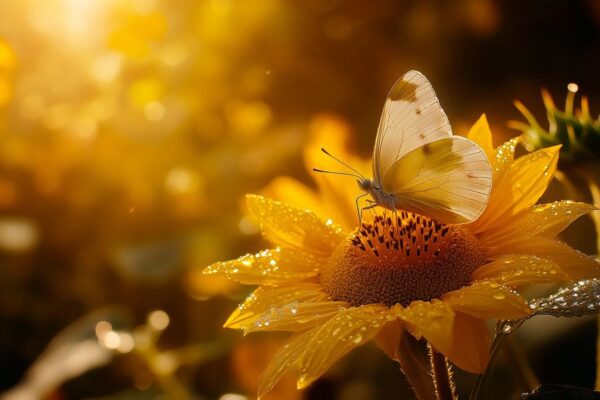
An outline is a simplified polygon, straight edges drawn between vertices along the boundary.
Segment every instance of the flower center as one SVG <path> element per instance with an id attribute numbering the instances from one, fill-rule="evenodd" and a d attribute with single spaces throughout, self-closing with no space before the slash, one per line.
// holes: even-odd
<path id="1" fill-rule="evenodd" d="M 486 262 L 483 250 L 474 235 L 458 225 L 447 225 L 417 214 L 401 211 L 390 214 L 388 210 L 385 214 L 376 216 L 373 222 L 363 224 L 338 246 L 329 259 L 321 274 L 321 282 L 324 290 L 335 300 L 347 301 L 355 306 L 374 303 L 381 303 L 391 306 L 395 304 L 407 305 L 416 300 L 428 301 L 439 297 L 444 293 L 455 290 L 470 283 L 470 277 L 473 271 Z"/>

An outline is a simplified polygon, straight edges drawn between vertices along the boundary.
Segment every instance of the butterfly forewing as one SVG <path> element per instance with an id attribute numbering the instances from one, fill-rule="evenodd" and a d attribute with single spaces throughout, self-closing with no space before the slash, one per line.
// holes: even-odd
<path id="1" fill-rule="evenodd" d="M 492 182 L 492 171 L 484 151 L 473 142 L 458 135 L 434 141 L 414 149 L 395 162 L 383 177 L 382 188 L 385 192 L 394 194 L 396 208 L 419 213 L 448 223 L 463 223 L 476 219 L 484 210 L 488 200 Z"/>
<path id="2" fill-rule="evenodd" d="M 423 75 L 416 71 L 409 71 L 396 82 L 389 93 L 384 106 L 377 134 L 373 156 L 373 173 L 375 181 L 380 184 L 388 171 L 396 161 L 416 148 L 439 139 L 450 137 L 452 133 L 448 119 L 442 109 L 431 85 Z"/>

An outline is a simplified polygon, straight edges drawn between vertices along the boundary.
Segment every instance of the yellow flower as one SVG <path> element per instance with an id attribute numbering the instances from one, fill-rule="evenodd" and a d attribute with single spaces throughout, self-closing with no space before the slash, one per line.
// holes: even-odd
<path id="1" fill-rule="evenodd" d="M 557 164 L 559 147 L 542 149 L 514 160 L 516 138 L 494 149 L 488 124 L 484 115 L 469 132 L 469 138 L 477 142 L 486 152 L 494 168 L 494 184 L 487 209 L 478 220 L 466 225 L 447 225 L 423 216 L 405 212 L 377 211 L 357 229 L 343 229 L 352 225 L 352 220 L 336 221 L 309 211 L 255 195 L 247 196 L 249 209 L 260 221 L 264 237 L 274 245 L 271 249 L 207 267 L 205 273 L 223 275 L 242 283 L 260 285 L 231 315 L 224 326 L 246 332 L 282 330 L 295 333 L 279 351 L 259 382 L 259 396 L 269 391 L 289 368 L 299 370 L 298 387 L 303 388 L 319 377 L 337 360 L 352 349 L 377 337 L 379 345 L 392 357 L 398 350 L 399 336 L 405 331 L 418 339 L 423 338 L 458 367 L 473 373 L 483 373 L 488 362 L 489 334 L 485 319 L 513 320 L 527 316 L 530 312 L 527 301 L 514 290 L 524 286 L 550 282 L 561 282 L 599 276 L 599 266 L 592 258 L 553 238 L 580 216 L 594 209 L 591 205 L 568 201 L 535 205 L 551 180 Z M 354 198 L 341 198 L 333 207 L 354 209 Z"/>

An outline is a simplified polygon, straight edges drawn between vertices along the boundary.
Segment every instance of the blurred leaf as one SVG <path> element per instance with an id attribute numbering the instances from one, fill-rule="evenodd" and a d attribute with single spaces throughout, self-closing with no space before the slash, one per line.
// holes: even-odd
<path id="1" fill-rule="evenodd" d="M 55 336 L 35 362 L 31 365 L 21 383 L 0 397 L 4 400 L 27 400 L 44 398 L 48 394 L 68 380 L 78 377 L 90 370 L 105 365 L 113 359 L 113 352 L 100 345 L 95 333 L 97 324 L 101 322 L 108 322 L 114 327 L 131 327 L 130 317 L 120 308 L 110 308 L 96 311 L 72 323 Z"/>

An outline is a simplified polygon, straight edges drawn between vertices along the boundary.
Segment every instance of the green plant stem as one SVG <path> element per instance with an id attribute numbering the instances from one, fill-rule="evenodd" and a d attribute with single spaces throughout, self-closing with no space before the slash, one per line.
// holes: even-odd
<path id="1" fill-rule="evenodd" d="M 497 357 L 501 346 L 509 359 L 509 364 L 516 366 L 520 386 L 528 392 L 538 387 L 540 383 L 526 359 L 521 354 L 518 350 L 513 340 L 509 339 L 507 334 L 502 333 L 504 326 L 500 321 L 496 329 L 497 333 L 491 346 L 490 353 L 490 359 L 487 366 L 492 365 Z M 478 376 L 473 386 L 470 396 L 470 400 L 477 400 L 485 398 L 484 384 L 488 375 L 489 368 L 484 374 Z M 512 328 L 514 332 L 520 325 L 520 323 Z"/>
<path id="2" fill-rule="evenodd" d="M 540 386 L 540 382 L 526 359 L 518 349 L 514 341 L 509 338 L 506 342 L 506 344 L 504 348 L 510 360 L 510 364 L 516 366 L 521 386 L 528 392 L 530 392 Z"/>
<path id="3" fill-rule="evenodd" d="M 490 354 L 490 358 L 488 362 L 488 369 L 482 374 L 477 376 L 476 380 L 472 389 L 470 397 L 469 396 L 470 400 L 476 400 L 480 398 L 480 393 L 484 382 L 487 375 L 487 372 L 495 359 L 498 353 L 498 350 L 506 335 L 502 334 L 497 334 L 491 346 Z"/>
<path id="4" fill-rule="evenodd" d="M 600 390 L 600 316 L 597 319 L 597 326 L 598 332 L 596 342 L 596 371 L 595 390 Z M 593 204 L 598 207 L 600 207 L 600 188 L 596 181 L 591 177 L 587 178 L 589 188 L 592 196 Z M 594 212 L 590 215 L 594 223 L 596 232 L 596 248 L 597 254 L 600 254 L 600 216 L 598 212 Z"/>
<path id="5" fill-rule="evenodd" d="M 586 163 L 585 168 L 574 168 L 571 173 L 583 178 L 587 182 L 588 188 L 592 198 L 593 205 L 600 208 L 600 185 L 598 178 L 600 171 L 600 165 L 596 162 Z M 567 175 L 557 170 L 558 175 L 556 176 L 567 192 L 572 195 L 574 199 L 580 199 L 585 202 L 585 197 L 578 195 L 579 191 L 575 189 L 573 182 L 569 179 Z M 596 369 L 595 390 L 600 391 L 600 315 L 597 319 L 597 328 L 598 332 L 596 342 Z M 590 216 L 594 224 L 596 235 L 596 257 L 600 262 L 600 212 L 591 212 Z"/>
<path id="6" fill-rule="evenodd" d="M 432 375 L 435 387 L 437 398 L 437 400 L 457 400 L 454 385 L 452 381 L 450 367 L 444 355 L 435 351 L 430 345 L 430 357 L 431 361 Z"/>

